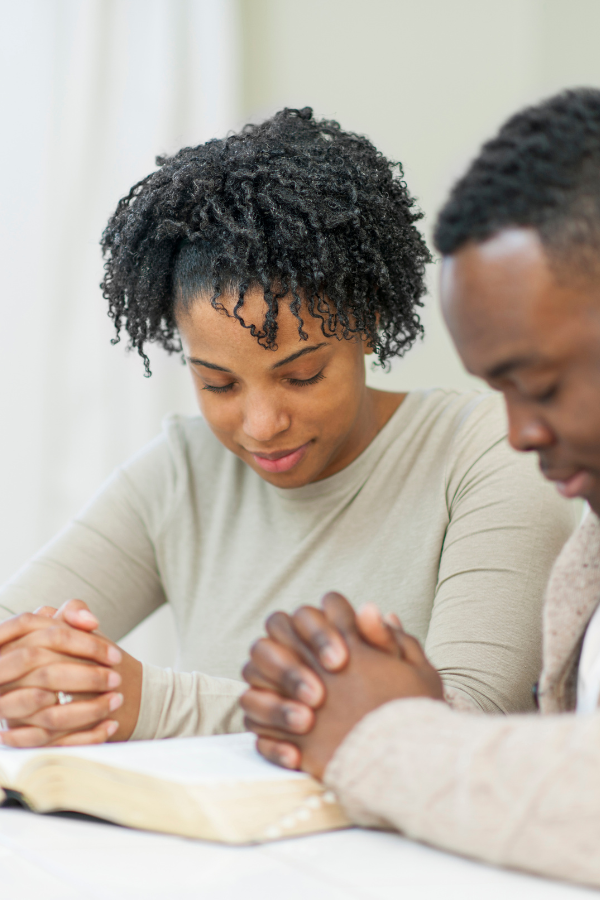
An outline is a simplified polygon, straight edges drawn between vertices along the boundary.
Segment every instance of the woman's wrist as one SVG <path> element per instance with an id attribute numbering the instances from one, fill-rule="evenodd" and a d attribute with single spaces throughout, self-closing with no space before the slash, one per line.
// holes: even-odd
<path id="1" fill-rule="evenodd" d="M 143 666 L 141 662 L 121 649 L 122 661 L 118 664 L 113 666 L 114 670 L 119 673 L 122 679 L 120 689 L 123 696 L 123 702 L 120 708 L 111 714 L 111 718 L 120 724 L 114 735 L 110 737 L 110 741 L 127 741 L 134 732 L 139 716 L 141 701 L 143 674 Z"/>

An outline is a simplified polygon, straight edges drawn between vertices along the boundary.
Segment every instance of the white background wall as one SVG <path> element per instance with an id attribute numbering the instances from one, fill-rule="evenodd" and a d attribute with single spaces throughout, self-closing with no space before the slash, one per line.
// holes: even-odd
<path id="1" fill-rule="evenodd" d="M 0 0 L 0 509 L 0 581 L 9 576 L 81 506 L 113 468 L 158 431 L 161 418 L 168 410 L 193 411 L 186 373 L 176 360 L 154 353 L 154 377 L 145 381 L 138 359 L 109 344 L 111 332 L 98 286 L 101 275 L 98 241 L 107 216 L 131 185 L 153 168 L 155 154 L 205 140 L 284 106 L 312 105 L 318 115 L 338 118 L 343 127 L 367 134 L 383 152 L 403 162 L 408 183 L 426 213 L 425 230 L 429 236 L 434 216 L 449 186 L 481 144 L 514 109 L 563 87 L 585 83 L 600 86 L 600 0 L 142 0 Z M 431 267 L 431 296 L 424 314 L 427 337 L 387 374 L 369 373 L 371 383 L 393 389 L 432 385 L 466 388 L 475 383 L 462 370 L 435 309 L 436 271 Z M 151 661 L 167 665 L 173 653 L 168 615 L 162 612 L 129 640 L 129 649 Z"/>
<path id="2" fill-rule="evenodd" d="M 353 0 L 241 0 L 245 55 L 243 97 L 246 115 L 259 119 L 283 106 L 312 106 L 318 115 L 337 119 L 344 128 L 366 134 L 387 155 L 403 163 L 408 184 L 426 214 L 424 229 L 429 238 L 436 213 L 450 186 L 486 138 L 516 109 L 566 86 L 585 84 L 600 86 L 600 0 Z M 391 375 L 369 374 L 371 384 L 392 389 L 442 385 L 466 389 L 477 383 L 464 372 L 440 321 L 436 302 L 437 270 L 430 267 L 431 297 L 423 317 L 426 328 L 426 340 L 393 366 Z"/>

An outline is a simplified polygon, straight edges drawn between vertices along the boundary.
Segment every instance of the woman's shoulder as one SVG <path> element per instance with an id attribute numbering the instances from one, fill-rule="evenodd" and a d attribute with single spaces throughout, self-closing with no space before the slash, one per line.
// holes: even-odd
<path id="1" fill-rule="evenodd" d="M 176 414 L 165 416 L 160 433 L 137 453 L 121 469 L 134 481 L 181 479 L 192 477 L 196 479 L 202 476 L 202 472 L 213 473 L 221 460 L 232 455 L 213 434 L 206 422 L 201 416 L 187 416 Z"/>
<path id="2" fill-rule="evenodd" d="M 401 406 L 404 422 L 398 421 L 398 431 L 402 432 L 408 427 L 419 440 L 442 447 L 446 455 L 451 448 L 457 449 L 462 445 L 467 445 L 474 451 L 481 450 L 505 439 L 507 435 L 507 420 L 502 396 L 492 392 L 475 390 L 464 392 L 438 388 L 411 391 Z"/>
<path id="3" fill-rule="evenodd" d="M 218 473 L 226 466 L 234 465 L 237 458 L 218 441 L 202 417 L 177 415 L 172 414 L 163 419 L 161 432 L 151 441 L 143 447 L 120 468 L 119 475 L 127 483 L 129 490 L 137 496 L 139 504 L 149 512 L 153 507 L 165 512 L 184 498 L 190 498 L 192 493 L 210 493 L 210 487 Z"/>

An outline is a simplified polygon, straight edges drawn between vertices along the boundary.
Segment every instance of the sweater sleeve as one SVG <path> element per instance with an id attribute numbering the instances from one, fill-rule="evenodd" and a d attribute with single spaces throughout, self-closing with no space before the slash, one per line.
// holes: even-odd
<path id="1" fill-rule="evenodd" d="M 600 887 L 600 712 L 589 716 L 524 716 L 490 717 L 457 713 L 435 700 L 394 700 L 365 717 L 344 740 L 326 770 L 325 781 L 336 793 L 355 824 L 398 830 L 412 838 L 483 861 Z"/>
<path id="2" fill-rule="evenodd" d="M 118 640 L 166 601 L 156 562 L 154 546 L 136 494 L 125 471 L 118 470 L 79 515 L 73 520 L 8 582 L 0 589 L 0 610 L 3 617 L 33 610 L 42 605 L 59 606 L 67 600 L 74 598 L 84 600 L 97 617 L 102 631 L 113 640 Z"/>
<path id="3" fill-rule="evenodd" d="M 576 525 L 579 510 L 559 496 L 553 486 L 543 480 L 533 457 L 516 453 L 506 444 L 504 412 L 488 397 L 470 415 L 447 453 L 446 492 L 448 523 L 444 538 L 430 623 L 425 645 L 426 653 L 443 678 L 447 701 L 457 709 L 507 713 L 533 710 L 532 687 L 541 670 L 541 621 L 544 591 L 554 561 Z"/>
<path id="4" fill-rule="evenodd" d="M 143 740 L 238 732 L 244 731 L 243 713 L 237 701 L 248 685 L 232 679 L 213 677 L 198 672 L 184 673 L 145 664 L 143 670 L 142 693 L 139 717 L 130 740 Z"/>
<path id="5" fill-rule="evenodd" d="M 159 438 L 113 475 L 81 513 L 0 590 L 0 611 L 7 615 L 30 611 L 41 605 L 60 606 L 66 599 L 77 598 L 84 600 L 100 620 L 102 632 L 117 641 L 167 600 L 156 557 L 155 538 L 168 518 L 175 497 L 181 492 L 183 479 L 174 460 L 176 454 L 163 438 Z M 140 713 L 132 739 L 146 739 L 242 731 L 243 715 L 237 699 L 247 686 L 235 680 L 211 677 L 200 672 L 180 673 L 144 664 Z"/>

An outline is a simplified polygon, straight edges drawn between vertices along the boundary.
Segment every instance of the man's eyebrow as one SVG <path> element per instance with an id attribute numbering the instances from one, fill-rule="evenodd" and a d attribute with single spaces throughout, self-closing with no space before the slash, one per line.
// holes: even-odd
<path id="1" fill-rule="evenodd" d="M 296 360 L 303 355 L 313 352 L 327 345 L 326 341 L 309 347 L 306 347 L 299 351 L 274 364 L 271 368 L 274 370 Z"/>
<path id="2" fill-rule="evenodd" d="M 534 358 L 522 356 L 523 357 L 514 357 L 502 362 L 487 370 L 484 377 L 493 379 L 503 377 L 513 370 L 528 366 L 535 362 Z"/>
<path id="3" fill-rule="evenodd" d="M 189 363 L 196 365 L 200 365 L 213 370 L 220 371 L 230 374 L 234 374 L 230 370 L 224 367 L 202 360 L 198 358 L 191 357 L 187 357 Z"/>

